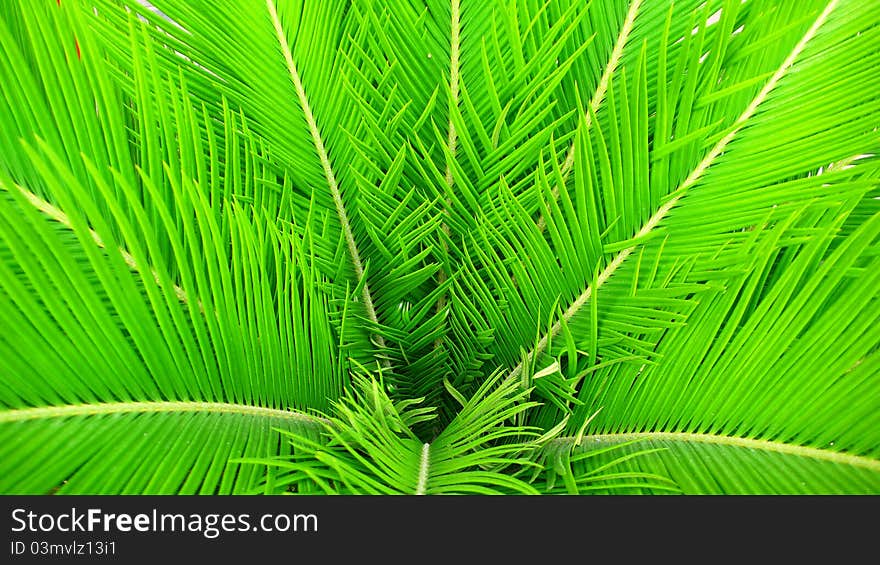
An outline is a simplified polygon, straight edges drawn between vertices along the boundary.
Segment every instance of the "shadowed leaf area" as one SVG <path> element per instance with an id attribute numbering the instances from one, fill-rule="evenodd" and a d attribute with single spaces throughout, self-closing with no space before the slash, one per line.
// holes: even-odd
<path id="1" fill-rule="evenodd" d="M 0 3 L 0 493 L 187 493 L 538 494 L 549 493 L 880 494 L 880 9 L 860 0 L 592 0 L 306 0 L 61 0 L 8 0 Z"/>

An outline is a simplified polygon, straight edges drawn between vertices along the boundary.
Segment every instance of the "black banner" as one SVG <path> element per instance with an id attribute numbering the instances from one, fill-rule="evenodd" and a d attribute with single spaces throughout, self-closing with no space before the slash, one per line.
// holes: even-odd
<path id="1" fill-rule="evenodd" d="M 542 563 L 572 559 L 578 562 L 610 557 L 626 563 L 694 557 L 714 562 L 720 555 L 763 562 L 773 552 L 790 559 L 799 553 L 815 558 L 825 554 L 840 564 L 876 555 L 878 497 L 646 497 L 622 496 L 570 497 L 360 497 L 299 496 L 271 497 L 83 496 L 4 496 L 0 498 L 4 536 L 0 563 L 157 563 L 302 562 L 316 558 L 325 563 L 363 562 L 367 563 L 520 562 L 536 559 Z"/>

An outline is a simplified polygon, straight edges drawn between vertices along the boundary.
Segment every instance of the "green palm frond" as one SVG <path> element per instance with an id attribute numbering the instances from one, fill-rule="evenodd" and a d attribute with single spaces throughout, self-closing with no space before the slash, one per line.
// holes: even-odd
<path id="1" fill-rule="evenodd" d="M 89 0 L 11 1 L 0 6 L 0 469 L 0 492 L 121 493 L 880 493 L 880 309 L 880 12 L 857 0 L 516 1 L 226 0 L 222 2 Z"/>
<path id="2" fill-rule="evenodd" d="M 336 405 L 336 416 L 326 424 L 327 441 L 309 439 L 296 432 L 286 432 L 293 446 L 293 458 L 267 462 L 280 468 L 283 473 L 274 478 L 274 484 L 303 492 L 388 494 L 439 494 L 452 492 L 485 494 L 510 493 L 528 494 L 538 492 L 526 482 L 503 471 L 513 467 L 537 466 L 532 457 L 554 433 L 542 435 L 539 430 L 525 426 L 513 426 L 504 424 L 537 404 L 526 400 L 528 392 L 520 389 L 517 382 L 496 386 L 500 374 L 487 381 L 477 394 L 465 403 L 457 417 L 430 443 L 422 442 L 413 431 L 413 425 L 437 418 L 433 408 L 418 408 L 423 399 L 393 402 L 377 381 L 363 378 L 357 379 L 355 392 Z"/>

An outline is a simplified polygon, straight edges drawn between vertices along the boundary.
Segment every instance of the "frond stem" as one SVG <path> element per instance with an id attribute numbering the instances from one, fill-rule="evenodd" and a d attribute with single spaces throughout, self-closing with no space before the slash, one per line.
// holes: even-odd
<path id="1" fill-rule="evenodd" d="M 452 114 L 459 106 L 460 74 L 460 0 L 451 0 L 451 32 L 450 55 L 450 90 L 448 131 L 447 146 L 450 154 L 446 166 L 444 180 L 447 188 L 451 190 L 454 184 L 454 178 L 452 168 L 452 160 L 456 155 L 458 137 Z M 446 240 L 450 235 L 450 226 L 444 221 L 441 226 L 444 236 L 442 243 L 444 254 L 448 252 L 448 245 Z M 446 293 L 440 295 L 436 307 L 438 313 L 444 309 L 446 304 Z M 441 285 L 447 280 L 446 270 L 440 269 L 438 276 L 438 281 Z M 451 204 L 451 198 L 447 197 L 444 215 L 448 214 L 448 208 Z M 441 341 L 439 337 L 435 344 L 435 348 L 439 346 Z"/>
<path id="2" fill-rule="evenodd" d="M 425 495 L 429 473 L 430 457 L 430 443 L 424 443 L 422 447 L 419 469 L 417 486 L 415 492 L 416 495 Z"/>
<path id="3" fill-rule="evenodd" d="M 315 424 L 330 422 L 324 418 L 294 411 L 227 403 L 190 401 L 173 401 L 139 402 L 127 402 L 84 404 L 23 408 L 0 411 L 0 423 L 18 422 L 27 420 L 125 413 L 190 413 L 194 412 L 209 413 L 240 414 L 268 418 L 283 419 Z"/>
<path id="4" fill-rule="evenodd" d="M 663 441 L 701 443 L 729 446 L 793 455 L 867 469 L 873 471 L 880 472 L 880 461 L 867 457 L 812 447 L 802 446 L 767 440 L 725 436 L 712 434 L 675 432 L 638 432 L 636 433 L 617 433 L 590 435 L 584 436 L 580 445 L 616 443 L 637 440 L 656 440 Z M 577 438 L 569 437 L 553 439 L 554 443 L 573 444 Z"/>

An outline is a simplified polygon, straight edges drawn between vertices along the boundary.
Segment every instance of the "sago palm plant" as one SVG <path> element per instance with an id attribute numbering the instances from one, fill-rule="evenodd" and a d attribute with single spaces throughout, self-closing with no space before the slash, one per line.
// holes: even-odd
<path id="1" fill-rule="evenodd" d="M 9 0 L 0 7 L 0 493 L 880 493 L 880 58 L 880 9 L 863 0 L 394 0 L 153 0 L 155 7 L 125 0 Z"/>

